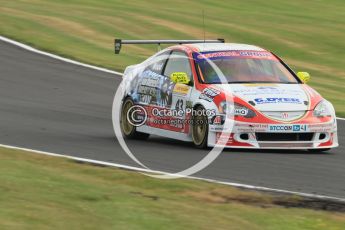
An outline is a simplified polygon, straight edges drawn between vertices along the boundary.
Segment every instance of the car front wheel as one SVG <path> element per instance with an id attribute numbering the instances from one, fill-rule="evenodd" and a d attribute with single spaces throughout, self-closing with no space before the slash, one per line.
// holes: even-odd
<path id="1" fill-rule="evenodd" d="M 204 112 L 205 110 L 202 106 L 196 107 L 195 114 L 192 118 L 192 138 L 194 145 L 198 148 L 206 148 L 207 146 L 208 132 L 208 119 Z"/>

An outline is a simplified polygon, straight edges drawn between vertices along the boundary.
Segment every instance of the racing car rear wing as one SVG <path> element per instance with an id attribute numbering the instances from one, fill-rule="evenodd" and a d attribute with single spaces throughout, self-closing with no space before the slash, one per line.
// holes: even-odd
<path id="1" fill-rule="evenodd" d="M 201 43 L 224 43 L 225 41 L 224 39 L 220 38 L 219 38 L 215 40 L 129 40 L 115 39 L 115 54 L 119 54 L 122 46 L 122 44 L 156 44 L 160 46 L 162 44 L 182 44 Z"/>

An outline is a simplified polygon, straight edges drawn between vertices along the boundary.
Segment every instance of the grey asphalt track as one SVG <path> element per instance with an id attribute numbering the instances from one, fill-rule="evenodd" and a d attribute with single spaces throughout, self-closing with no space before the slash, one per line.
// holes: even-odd
<path id="1" fill-rule="evenodd" d="M 0 41 L 0 144 L 9 145 L 105 161 L 133 166 L 137 166 L 124 152 L 117 142 L 112 129 L 111 112 L 113 96 L 121 78 L 110 74 L 67 63 L 27 51 L 21 48 Z M 340 147 L 327 153 L 315 154 L 304 151 L 245 151 L 225 150 L 218 159 L 207 168 L 195 176 L 218 180 L 286 190 L 345 198 L 345 121 L 338 120 Z M 155 170 L 161 170 L 175 172 L 182 170 L 200 160 L 208 152 L 196 149 L 191 144 L 158 137 L 152 137 L 147 141 L 132 140 L 127 143 L 139 159 L 148 166 Z"/>

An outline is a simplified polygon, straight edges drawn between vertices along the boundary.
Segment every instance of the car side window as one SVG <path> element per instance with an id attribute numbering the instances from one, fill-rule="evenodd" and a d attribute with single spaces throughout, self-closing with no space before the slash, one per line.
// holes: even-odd
<path id="1" fill-rule="evenodd" d="M 153 60 L 150 60 L 150 64 L 148 66 L 145 70 L 149 70 L 155 73 L 162 75 L 162 72 L 165 64 L 167 60 L 167 57 L 169 57 L 169 53 L 170 51 L 159 54 L 151 59 Z"/>
<path id="2" fill-rule="evenodd" d="M 185 72 L 192 80 L 192 72 L 190 64 L 189 59 L 186 54 L 180 51 L 173 51 L 169 58 L 164 71 L 164 75 L 167 77 L 170 77 L 172 73 L 177 72 Z"/>

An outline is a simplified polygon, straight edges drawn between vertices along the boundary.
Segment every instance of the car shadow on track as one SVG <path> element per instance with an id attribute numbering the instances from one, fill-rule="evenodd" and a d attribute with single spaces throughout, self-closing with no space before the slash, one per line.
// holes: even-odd
<path id="1" fill-rule="evenodd" d="M 173 139 L 156 136 L 150 136 L 148 140 L 126 140 L 127 143 L 140 143 L 143 145 L 150 145 L 154 144 L 158 147 L 160 146 L 166 148 L 182 148 L 195 149 L 199 150 L 200 149 L 195 148 L 195 146 L 190 142 L 186 142 Z M 201 150 L 202 151 L 207 151 L 205 150 Z"/>
<path id="2" fill-rule="evenodd" d="M 200 153 L 204 153 L 211 150 L 213 148 L 203 149 L 198 149 L 190 142 L 179 141 L 173 139 L 156 136 L 152 136 L 147 140 L 126 140 L 126 142 L 129 146 L 132 145 L 150 146 L 155 145 L 155 147 L 168 148 L 175 148 L 188 149 L 194 151 L 200 151 Z M 227 148 L 223 150 L 223 153 L 240 154 L 284 154 L 315 155 L 334 155 L 333 151 L 319 152 L 310 152 L 306 150 L 288 150 L 254 149 L 233 149 Z"/>
<path id="3" fill-rule="evenodd" d="M 306 150 L 296 150 L 292 149 L 288 150 L 266 149 L 232 149 L 228 148 L 223 150 L 223 153 L 228 153 L 255 154 L 255 153 L 262 154 L 284 154 L 309 155 L 333 155 L 334 153 L 330 152 L 332 151 L 320 152 L 310 152 Z"/>

